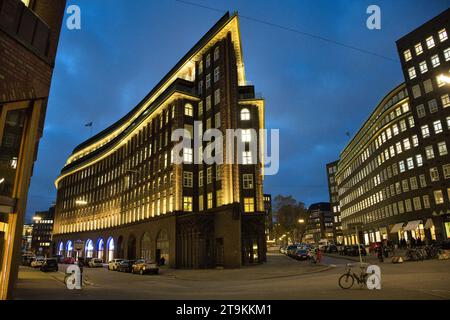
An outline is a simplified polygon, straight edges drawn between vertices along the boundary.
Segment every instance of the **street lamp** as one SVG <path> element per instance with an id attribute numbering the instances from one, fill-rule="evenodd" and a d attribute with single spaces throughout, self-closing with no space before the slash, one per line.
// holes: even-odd
<path id="1" fill-rule="evenodd" d="M 301 224 L 305 222 L 305 220 L 304 219 L 300 219 L 297 221 Z"/>

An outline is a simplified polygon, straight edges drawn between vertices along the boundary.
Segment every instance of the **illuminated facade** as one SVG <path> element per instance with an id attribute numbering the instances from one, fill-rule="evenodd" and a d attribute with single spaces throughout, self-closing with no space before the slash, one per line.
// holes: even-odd
<path id="1" fill-rule="evenodd" d="M 0 299 L 10 298 L 17 274 L 21 251 L 22 233 L 28 189 L 40 138 L 42 134 L 49 92 L 61 25 L 65 7 L 65 0 L 0 0 Z"/>
<path id="2" fill-rule="evenodd" d="M 326 165 L 327 172 L 328 188 L 330 203 L 330 208 L 333 214 L 333 224 L 334 242 L 339 244 L 343 243 L 343 237 L 341 221 L 339 200 L 339 196 L 338 189 L 335 176 L 337 171 L 337 168 L 339 161 L 335 161 Z"/>
<path id="3" fill-rule="evenodd" d="M 322 240 L 334 241 L 333 222 L 333 213 L 331 212 L 330 203 L 323 202 L 321 203 L 317 203 L 310 205 L 307 212 L 308 216 L 307 225 L 304 237 L 304 241 L 307 243 L 311 243 L 318 244 Z"/>
<path id="4" fill-rule="evenodd" d="M 107 261 L 113 258 L 149 258 L 159 261 L 162 257 L 169 266 L 182 268 L 237 267 L 247 263 L 265 261 L 264 212 L 262 185 L 262 164 L 255 162 L 258 155 L 246 148 L 241 154 L 223 144 L 223 157 L 233 152 L 235 159 L 242 156 L 243 164 L 207 164 L 203 160 L 199 165 L 193 160 L 204 152 L 207 142 L 198 147 L 192 144 L 182 150 L 183 164 L 173 162 L 175 142 L 170 141 L 174 129 L 183 128 L 192 135 L 195 129 L 194 121 L 201 121 L 201 132 L 215 127 L 224 134 L 226 129 L 264 129 L 264 100 L 255 97 L 254 88 L 246 83 L 241 49 L 238 16 L 226 14 L 205 35 L 175 66 L 137 106 L 116 123 L 75 148 L 55 183 L 57 188 L 57 203 L 54 240 L 58 254 L 100 257 Z M 84 242 L 84 250 L 75 253 L 73 244 L 77 241 Z M 247 142 L 252 138 L 243 134 Z"/>
<path id="5" fill-rule="evenodd" d="M 447 10 L 396 42 L 406 82 L 393 90 L 383 99 L 369 118 L 341 154 L 336 175 L 345 243 L 354 243 L 358 240 L 363 243 L 367 244 L 385 239 L 398 243 L 402 240 L 415 242 L 420 238 L 421 242 L 441 241 L 450 238 L 450 157 L 448 153 L 450 129 L 450 81 L 445 81 L 450 69 L 450 41 L 447 34 L 450 18 L 450 10 Z"/>

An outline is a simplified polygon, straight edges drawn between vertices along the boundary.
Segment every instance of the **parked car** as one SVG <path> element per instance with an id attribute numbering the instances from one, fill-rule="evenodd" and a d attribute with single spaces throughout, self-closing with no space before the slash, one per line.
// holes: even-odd
<path id="1" fill-rule="evenodd" d="M 88 262 L 88 266 L 92 268 L 101 267 L 103 267 L 103 260 L 98 258 L 93 258 Z"/>
<path id="2" fill-rule="evenodd" d="M 40 268 L 40 270 L 44 272 L 53 271 L 58 271 L 58 260 L 55 258 L 46 258 Z"/>
<path id="3" fill-rule="evenodd" d="M 349 246 L 345 246 L 344 249 L 344 254 L 350 256 L 359 256 L 358 245 L 351 245 Z M 366 256 L 367 253 L 366 250 L 363 245 L 360 245 L 361 254 L 362 256 Z"/>
<path id="4" fill-rule="evenodd" d="M 298 260 L 305 260 L 311 257 L 308 250 L 304 249 L 297 249 L 294 255 L 294 258 Z"/>
<path id="5" fill-rule="evenodd" d="M 31 262 L 35 259 L 35 256 L 33 255 L 25 255 L 23 256 L 22 257 L 22 265 L 25 266 L 31 266 Z"/>
<path id="6" fill-rule="evenodd" d="M 280 246 L 280 250 L 279 248 L 280 253 L 285 254 L 286 254 L 286 246 Z"/>
<path id="7" fill-rule="evenodd" d="M 295 252 L 297 249 L 297 245 L 289 245 L 286 249 L 286 254 L 289 256 L 293 256 Z"/>
<path id="8" fill-rule="evenodd" d="M 117 267 L 117 271 L 122 272 L 131 273 L 132 271 L 133 265 L 137 262 L 134 260 L 124 260 L 120 262 Z"/>
<path id="9" fill-rule="evenodd" d="M 75 263 L 75 259 L 72 257 L 65 257 L 62 261 L 63 264 L 73 264 Z"/>
<path id="10" fill-rule="evenodd" d="M 108 270 L 115 271 L 117 270 L 118 264 L 124 260 L 125 259 L 115 259 L 111 260 L 108 264 Z"/>
<path id="11" fill-rule="evenodd" d="M 325 249 L 325 252 L 328 253 L 337 253 L 338 251 L 338 247 L 336 245 L 332 244 L 328 245 Z"/>
<path id="12" fill-rule="evenodd" d="M 158 274 L 159 270 L 158 266 L 150 260 L 146 260 L 142 259 L 141 260 L 137 260 L 132 266 L 132 273 L 138 273 L 142 275 L 149 273 L 156 274 Z"/>
<path id="13" fill-rule="evenodd" d="M 32 261 L 30 265 L 30 266 L 34 268 L 38 268 L 42 266 L 44 262 L 45 258 L 41 256 L 37 256 L 39 257 L 35 257 Z"/>

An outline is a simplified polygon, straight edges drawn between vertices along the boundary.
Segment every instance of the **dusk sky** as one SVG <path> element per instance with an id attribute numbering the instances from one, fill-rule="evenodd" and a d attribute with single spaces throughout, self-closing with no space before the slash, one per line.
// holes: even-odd
<path id="1" fill-rule="evenodd" d="M 247 79 L 255 85 L 255 90 L 266 99 L 266 128 L 280 128 L 280 170 L 277 175 L 265 177 L 264 193 L 291 195 L 307 204 L 328 200 L 325 164 L 336 160 L 349 139 L 345 132 L 355 133 L 385 94 L 403 81 L 395 41 L 449 7 L 450 1 L 443 0 L 311 1 L 213 1 L 191 0 L 196 3 L 222 10 L 220 12 L 171 0 L 159 1 L 137 0 L 67 0 L 67 4 L 77 4 L 81 9 L 81 30 L 69 30 L 63 25 L 47 111 L 44 134 L 41 140 L 28 197 L 27 218 L 39 210 L 46 210 L 56 198 L 54 181 L 74 147 L 89 137 L 90 131 L 84 124 L 93 122 L 93 134 L 99 132 L 119 119 L 136 105 L 227 10 L 241 14 L 240 22 L 244 60 Z M 385 59 L 266 24 L 259 23 L 245 17 L 264 21 L 337 41 L 388 57 L 394 60 Z M 381 30 L 366 29 L 366 8 L 374 3 L 381 8 Z"/>

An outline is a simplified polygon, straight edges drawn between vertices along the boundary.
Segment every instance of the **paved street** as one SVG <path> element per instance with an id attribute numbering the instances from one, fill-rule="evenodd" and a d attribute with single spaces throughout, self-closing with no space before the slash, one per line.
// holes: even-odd
<path id="1" fill-rule="evenodd" d="M 334 257 L 323 257 L 323 265 L 317 266 L 307 261 L 296 261 L 278 253 L 269 253 L 268 264 L 248 267 L 234 270 L 180 270 L 162 269 L 160 275 L 149 275 L 143 276 L 109 271 L 103 268 L 95 269 L 84 268 L 84 272 L 86 283 L 82 291 L 68 291 L 63 283 L 64 273 L 45 273 L 23 266 L 20 271 L 16 299 L 219 299 L 450 299 L 450 261 L 440 261 L 436 260 L 395 264 L 388 262 L 380 264 L 382 271 L 382 291 L 370 291 L 356 286 L 349 290 L 341 290 L 338 285 L 339 275 L 343 273 L 345 265 L 352 261 Z M 61 265 L 61 272 L 67 266 Z"/>

